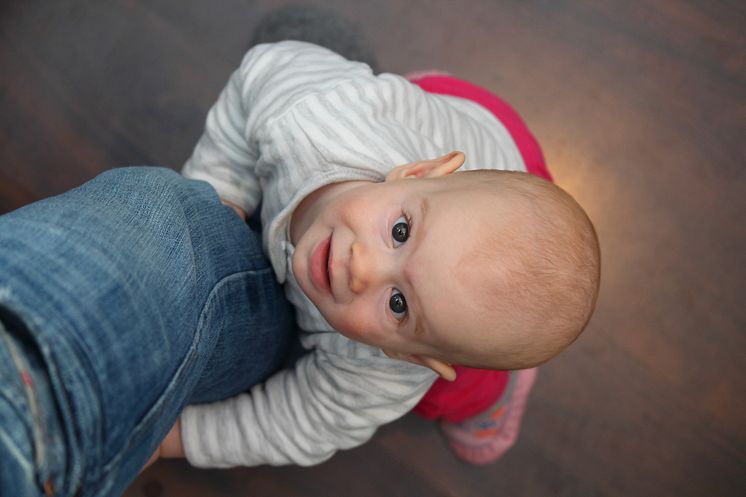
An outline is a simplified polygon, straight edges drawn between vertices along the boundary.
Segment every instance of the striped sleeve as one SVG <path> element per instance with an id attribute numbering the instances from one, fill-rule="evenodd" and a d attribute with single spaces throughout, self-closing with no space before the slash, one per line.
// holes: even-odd
<path id="1" fill-rule="evenodd" d="M 187 457 L 191 464 L 201 467 L 220 467 L 293 464 L 307 466 L 325 461 L 338 450 L 351 448 L 366 442 L 379 426 L 394 420 L 408 412 L 425 393 L 435 379 L 434 373 L 422 367 L 385 357 L 381 352 L 369 353 L 367 347 L 348 341 L 341 347 L 353 349 L 336 351 L 319 348 L 302 358 L 293 370 L 283 370 L 247 393 L 217 403 L 187 407 L 181 415 L 182 437 Z M 327 333 L 333 341 L 335 333 Z"/>
<path id="2" fill-rule="evenodd" d="M 350 61 L 324 48 L 301 42 L 287 41 L 281 43 L 258 45 L 248 52 L 209 112 L 204 132 L 182 170 L 186 177 L 208 181 L 216 189 L 220 196 L 235 203 L 251 213 L 261 200 L 261 190 L 256 168 L 262 141 L 268 139 L 267 125 L 272 119 L 283 115 L 294 105 L 309 95 L 325 92 L 355 75 L 372 74 L 365 64 Z"/>

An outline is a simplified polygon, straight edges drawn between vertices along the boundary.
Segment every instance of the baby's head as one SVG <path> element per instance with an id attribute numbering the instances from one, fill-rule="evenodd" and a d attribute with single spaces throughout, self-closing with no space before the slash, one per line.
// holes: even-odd
<path id="1" fill-rule="evenodd" d="M 464 155 L 457 152 L 432 160 L 397 166 L 382 183 L 355 181 L 328 185 L 305 198 L 294 214 L 290 233 L 296 248 L 292 262 L 297 283 L 330 324 L 349 338 L 383 348 L 389 355 L 431 367 L 446 377 L 453 376 L 449 364 L 495 369 L 520 369 L 543 363 L 571 344 L 584 328 L 594 308 L 599 282 L 599 248 L 593 226 L 580 206 L 565 192 L 549 182 L 524 173 L 483 170 L 454 173 L 463 163 Z"/>

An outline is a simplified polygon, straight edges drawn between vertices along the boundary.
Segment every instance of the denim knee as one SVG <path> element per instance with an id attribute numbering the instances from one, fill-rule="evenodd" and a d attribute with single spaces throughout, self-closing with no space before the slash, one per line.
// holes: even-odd
<path id="1" fill-rule="evenodd" d="M 186 209 L 194 205 L 207 201 L 218 203 L 217 193 L 206 183 L 185 178 L 177 172 L 168 168 L 145 166 L 136 166 L 111 169 L 101 174 L 83 187 L 89 185 L 99 191 L 106 191 L 109 195 L 127 199 L 132 203 L 141 202 L 145 204 L 154 203 L 161 205 L 170 201 L 176 201 Z"/>
<path id="2" fill-rule="evenodd" d="M 179 190 L 179 184 L 183 182 L 184 178 L 174 170 L 162 167 L 152 166 L 131 166 L 111 169 L 103 172 L 93 179 L 92 183 L 103 183 L 124 185 L 129 184 L 136 188 L 161 190 L 168 189 Z"/>

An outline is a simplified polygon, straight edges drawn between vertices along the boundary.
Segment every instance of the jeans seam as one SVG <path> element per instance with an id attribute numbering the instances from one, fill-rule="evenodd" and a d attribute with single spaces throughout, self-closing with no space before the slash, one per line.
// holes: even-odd
<path id="1" fill-rule="evenodd" d="M 46 436 L 46 430 L 43 423 L 35 393 L 32 387 L 32 381 L 30 377 L 30 368 L 19 352 L 9 333 L 0 322 L 0 331 L 18 373 L 21 378 L 26 396 L 32 416 L 32 428 L 34 443 L 34 461 L 38 477 L 38 473 L 45 465 L 45 455 L 46 453 L 44 441 Z"/>

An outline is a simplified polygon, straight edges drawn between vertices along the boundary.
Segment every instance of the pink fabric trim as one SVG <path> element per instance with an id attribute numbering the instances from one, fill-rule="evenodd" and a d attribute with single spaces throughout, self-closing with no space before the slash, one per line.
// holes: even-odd
<path id="1" fill-rule="evenodd" d="M 452 423 L 459 423 L 486 410 L 496 403 L 504 391 L 509 381 L 509 371 L 476 369 L 459 366 L 454 366 L 457 376 L 456 380 L 449 382 L 440 378 L 434 383 L 426 394 L 414 408 L 414 412 L 424 418 L 429 420 L 440 419 Z"/>
<path id="2" fill-rule="evenodd" d="M 443 76 L 452 77 L 451 74 L 445 71 L 433 70 L 423 70 L 407 73 L 404 77 L 411 82 L 422 79 L 430 77 L 439 76 Z"/>

